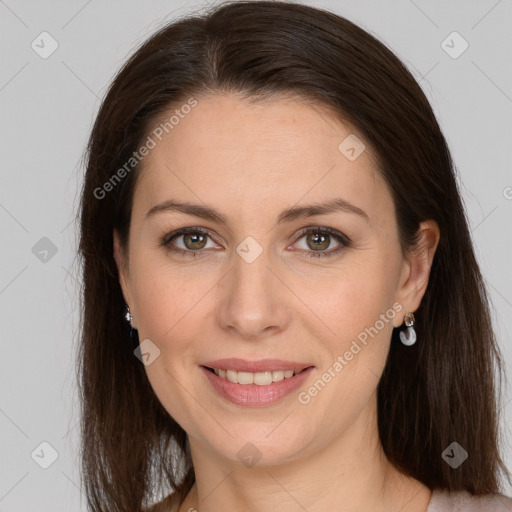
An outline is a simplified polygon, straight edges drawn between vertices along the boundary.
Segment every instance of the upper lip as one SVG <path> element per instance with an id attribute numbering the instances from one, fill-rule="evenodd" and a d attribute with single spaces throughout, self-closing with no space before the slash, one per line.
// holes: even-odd
<path id="1" fill-rule="evenodd" d="M 304 363 L 274 359 L 265 359 L 256 361 L 252 361 L 236 358 L 228 358 L 202 363 L 202 366 L 214 369 L 227 369 L 236 371 L 249 372 L 253 373 L 286 370 L 294 370 L 299 371 L 314 365 Z"/>

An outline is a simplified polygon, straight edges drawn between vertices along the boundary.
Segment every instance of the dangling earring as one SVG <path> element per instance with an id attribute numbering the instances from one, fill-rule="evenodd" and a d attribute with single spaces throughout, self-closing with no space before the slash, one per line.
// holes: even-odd
<path id="1" fill-rule="evenodd" d="M 130 312 L 129 306 L 127 304 L 126 306 L 125 319 L 129 324 L 130 325 L 129 334 L 130 339 L 133 340 L 134 338 L 134 332 L 135 330 L 132 325 L 133 317 Z"/>
<path id="2" fill-rule="evenodd" d="M 128 323 L 130 323 L 131 328 L 132 326 L 132 324 L 133 318 L 130 312 L 129 306 L 127 304 L 126 307 L 125 318 Z"/>
<path id="3" fill-rule="evenodd" d="M 401 341 L 404 345 L 409 346 L 413 345 L 416 341 L 417 337 L 416 338 L 416 333 L 414 327 L 415 322 L 415 318 L 413 313 L 408 313 L 405 315 L 404 322 L 407 329 L 400 331 L 399 335 Z"/>

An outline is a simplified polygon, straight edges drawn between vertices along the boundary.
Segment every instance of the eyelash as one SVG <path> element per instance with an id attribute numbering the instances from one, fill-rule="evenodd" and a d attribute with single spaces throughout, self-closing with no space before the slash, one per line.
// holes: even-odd
<path id="1" fill-rule="evenodd" d="M 309 227 L 304 229 L 299 233 L 297 241 L 304 237 L 304 235 L 311 234 L 328 234 L 337 240 L 340 244 L 338 248 L 328 251 L 305 251 L 305 258 L 311 258 L 332 257 L 338 254 L 346 248 L 351 246 L 351 241 L 348 237 L 337 231 L 331 228 Z M 173 252 L 182 254 L 188 257 L 196 257 L 197 253 L 205 252 L 204 250 L 198 251 L 186 250 L 173 247 L 172 246 L 171 242 L 180 235 L 192 233 L 198 233 L 210 237 L 209 232 L 201 228 L 191 227 L 189 228 L 182 228 L 168 234 L 161 240 L 161 245 Z"/>

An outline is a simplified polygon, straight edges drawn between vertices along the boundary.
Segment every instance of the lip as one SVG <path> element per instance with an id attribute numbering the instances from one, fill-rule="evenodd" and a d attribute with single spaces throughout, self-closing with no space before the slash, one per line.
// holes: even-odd
<path id="1" fill-rule="evenodd" d="M 307 378 L 311 375 L 315 368 L 314 366 L 309 366 L 300 373 L 289 378 L 263 386 L 252 384 L 243 385 L 233 383 L 216 375 L 205 366 L 200 366 L 201 370 L 215 391 L 223 398 L 234 404 L 249 407 L 264 407 L 278 402 L 301 386 Z M 223 368 L 223 364 L 220 367 L 214 365 L 214 368 Z M 227 365 L 229 369 L 236 369 L 231 366 Z M 278 369 L 284 369 L 281 365 Z M 267 359 L 267 364 L 266 368 L 269 368 Z M 248 371 L 246 370 L 237 370 L 240 371 Z"/>
<path id="2" fill-rule="evenodd" d="M 314 365 L 310 363 L 304 363 L 274 359 L 267 359 L 256 361 L 249 361 L 238 358 L 228 358 L 202 363 L 201 366 L 217 369 L 228 369 L 236 371 L 248 372 L 252 373 L 285 370 L 294 370 L 299 371 Z"/>

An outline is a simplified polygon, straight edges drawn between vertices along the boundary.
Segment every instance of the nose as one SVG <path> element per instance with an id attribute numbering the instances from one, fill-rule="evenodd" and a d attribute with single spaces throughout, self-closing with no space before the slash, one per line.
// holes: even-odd
<path id="1" fill-rule="evenodd" d="M 249 245 L 244 246 L 250 250 L 245 252 L 242 243 L 232 258 L 232 267 L 220 284 L 220 291 L 218 316 L 221 328 L 230 331 L 233 336 L 247 340 L 255 340 L 282 332 L 290 322 L 289 315 L 290 310 L 288 305 L 292 292 L 286 287 L 284 277 L 280 273 L 278 266 L 272 262 L 267 249 L 256 251 L 260 253 L 253 259 L 256 247 Z"/>

